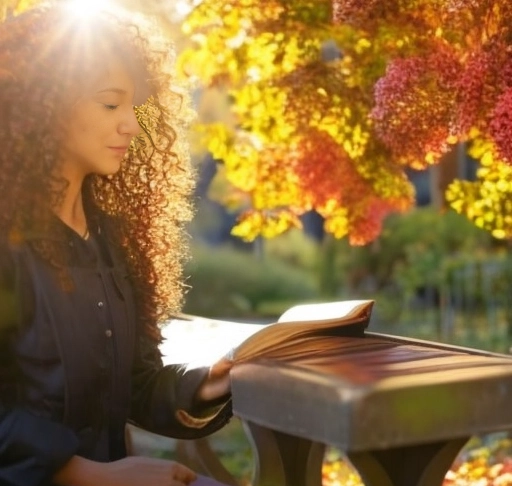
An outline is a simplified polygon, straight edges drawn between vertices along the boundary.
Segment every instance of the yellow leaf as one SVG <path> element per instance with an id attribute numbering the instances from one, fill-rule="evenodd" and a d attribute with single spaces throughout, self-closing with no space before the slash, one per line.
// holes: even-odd
<path id="1" fill-rule="evenodd" d="M 487 166 L 492 164 L 494 162 L 494 158 L 493 157 L 492 152 L 488 151 L 484 153 L 480 160 L 482 164 Z"/>
<path id="2" fill-rule="evenodd" d="M 254 241 L 259 235 L 261 231 L 262 221 L 261 214 L 252 212 L 251 213 L 242 214 L 237 224 L 233 228 L 231 232 L 232 235 L 242 238 L 245 241 Z"/>
<path id="3" fill-rule="evenodd" d="M 431 152 L 428 152 L 425 157 L 425 161 L 429 164 L 433 165 L 434 164 L 438 161 L 438 156 L 435 154 Z"/>
<path id="4" fill-rule="evenodd" d="M 497 239 L 503 239 L 507 238 L 507 233 L 502 229 L 495 229 L 491 231 L 492 236 Z"/>

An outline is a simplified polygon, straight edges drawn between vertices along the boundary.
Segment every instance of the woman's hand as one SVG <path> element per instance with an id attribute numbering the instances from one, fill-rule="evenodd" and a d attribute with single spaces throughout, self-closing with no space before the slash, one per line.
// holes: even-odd
<path id="1" fill-rule="evenodd" d="M 226 395 L 230 393 L 230 380 L 229 373 L 233 365 L 232 361 L 226 358 L 222 358 L 212 365 L 207 378 L 198 390 L 196 396 L 200 401 L 210 401 Z"/>
<path id="2" fill-rule="evenodd" d="M 192 470 L 176 462 L 160 459 L 137 456 L 132 456 L 109 463 L 101 463 L 88 460 L 75 455 L 53 478 L 55 484 L 62 485 L 89 486 L 187 486 L 198 477 Z"/>
<path id="3" fill-rule="evenodd" d="M 192 470 L 176 462 L 167 460 L 136 456 L 132 456 L 117 461 L 105 464 L 105 476 L 103 481 L 96 483 L 105 486 L 186 486 L 195 480 L 197 476 Z"/>

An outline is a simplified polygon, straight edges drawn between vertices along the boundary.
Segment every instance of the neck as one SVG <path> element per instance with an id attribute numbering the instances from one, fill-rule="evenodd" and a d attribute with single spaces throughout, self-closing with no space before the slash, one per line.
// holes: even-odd
<path id="1" fill-rule="evenodd" d="M 87 237 L 87 222 L 84 209 L 82 195 L 82 181 L 78 182 L 70 182 L 67 188 L 62 201 L 59 207 L 55 209 L 55 214 L 67 225 L 77 233 L 83 237 Z"/>

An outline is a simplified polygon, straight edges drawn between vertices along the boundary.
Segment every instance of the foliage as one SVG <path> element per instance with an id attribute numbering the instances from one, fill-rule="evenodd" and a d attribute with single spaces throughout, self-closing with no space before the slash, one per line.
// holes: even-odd
<path id="1" fill-rule="evenodd" d="M 288 304 L 315 298 L 318 293 L 312 275 L 293 266 L 270 257 L 261 258 L 253 253 L 238 251 L 228 248 L 209 248 L 196 246 L 193 250 L 193 258 L 185 273 L 190 275 L 189 282 L 191 288 L 186 297 L 184 312 L 199 315 L 217 317 L 251 317 L 260 316 L 264 305 L 270 302 L 281 303 L 283 312 Z"/>
<path id="2" fill-rule="evenodd" d="M 371 2 L 345 2 L 334 0 L 338 22 L 348 22 L 369 31 L 382 28 L 393 30 L 408 22 L 414 25 L 414 34 L 407 37 L 410 51 L 389 59 L 385 74 L 375 84 L 375 105 L 371 112 L 377 135 L 390 148 L 394 158 L 410 164 L 420 165 L 434 163 L 457 142 L 470 142 L 472 154 L 482 165 L 476 182 L 456 181 L 448 188 L 447 199 L 452 208 L 466 216 L 478 226 L 492 232 L 494 237 L 508 239 L 512 234 L 509 181 L 511 168 L 506 164 L 512 163 L 511 115 L 512 101 L 512 68 L 511 33 L 512 9 L 511 3 L 499 0 L 469 1 L 452 0 L 444 1 L 417 0 L 413 2 L 401 0 L 375 0 Z"/>
<path id="3" fill-rule="evenodd" d="M 271 258 L 279 260 L 304 271 L 314 273 L 317 266 L 317 261 L 319 254 L 319 248 L 316 242 L 304 235 L 304 232 L 297 230 L 292 230 L 276 238 L 265 240 L 262 245 L 264 254 Z"/>
<path id="4" fill-rule="evenodd" d="M 363 244 L 376 239 L 388 214 L 406 211 L 412 204 L 412 189 L 404 174 L 404 167 L 425 168 L 435 163 L 457 143 L 469 140 L 486 147 L 477 158 L 493 159 L 492 170 L 483 168 L 476 183 L 455 182 L 447 195 L 453 207 L 500 239 L 511 236 L 510 212 L 505 202 L 503 160 L 512 159 L 511 127 L 512 80 L 512 56 L 509 48 L 512 8 L 504 1 L 387 0 L 357 1 L 259 0 L 204 0 L 188 17 L 183 28 L 194 44 L 181 55 L 182 70 L 207 86 L 228 86 L 238 125 L 208 124 L 202 127 L 209 150 L 225 165 L 228 181 L 247 195 L 240 207 L 247 208 L 234 232 L 250 240 L 258 235 L 273 236 L 300 224 L 298 216 L 314 207 L 325 219 L 325 229 L 338 238 L 348 235 L 351 244 Z M 325 55 L 328 46 L 339 55 L 327 59 Z"/>
<path id="5" fill-rule="evenodd" d="M 11 15 L 14 15 L 24 11 L 40 3 L 40 1 L 36 0 L 0 0 L 0 21 Z"/>
<path id="6" fill-rule="evenodd" d="M 480 160 L 481 165 L 477 173 L 477 182 L 456 181 L 451 184 L 447 191 L 447 199 L 452 207 L 458 212 L 465 215 L 479 227 L 491 232 L 494 237 L 502 239 L 509 239 L 512 235 L 512 167 L 497 160 L 493 154 L 493 145 L 489 140 L 485 142 L 481 139 L 474 139 L 471 149 L 471 153 Z"/>
<path id="7" fill-rule="evenodd" d="M 362 292 L 365 288 L 371 293 L 382 290 L 394 285 L 399 287 L 403 299 L 409 297 L 422 288 L 430 286 L 441 287 L 447 277 L 450 263 L 455 259 L 464 264 L 464 257 L 475 261 L 479 253 L 488 255 L 494 251 L 495 242 L 489 234 L 475 227 L 464 218 L 453 211 L 447 211 L 441 215 L 435 208 L 417 208 L 402 216 L 395 216 L 388 219 L 380 236 L 374 243 L 365 247 L 351 247 L 344 242 L 340 242 L 338 250 L 341 254 L 338 274 L 343 277 L 343 284 L 352 292 Z"/>
<path id="8" fill-rule="evenodd" d="M 413 203 L 413 191 L 401 167 L 390 156 L 389 150 L 373 136 L 372 123 L 368 116 L 371 108 L 373 84 L 384 71 L 383 55 L 390 40 L 378 38 L 371 39 L 358 29 L 332 26 L 331 1 L 280 1 L 234 0 L 224 2 L 205 0 L 188 16 L 183 28 L 194 44 L 180 55 L 181 68 L 188 76 L 195 76 L 206 86 L 228 86 L 237 120 L 236 127 L 214 122 L 202 127 L 209 150 L 225 165 L 228 181 L 247 195 L 240 206 L 247 208 L 234 230 L 235 234 L 250 240 L 259 235 L 274 236 L 300 224 L 299 216 L 313 208 L 324 217 L 326 230 L 339 238 L 348 235 L 352 244 L 363 244 L 375 238 L 380 232 L 383 219 L 391 212 L 407 210 Z M 342 54 L 328 62 L 325 58 L 326 48 L 334 42 Z"/>

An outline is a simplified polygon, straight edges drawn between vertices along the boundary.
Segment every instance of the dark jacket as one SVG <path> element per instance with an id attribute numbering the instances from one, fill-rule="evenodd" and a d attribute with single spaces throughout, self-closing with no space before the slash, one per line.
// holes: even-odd
<path id="1" fill-rule="evenodd" d="M 142 335 L 138 328 L 132 291 L 125 265 L 104 236 L 105 229 L 98 226 L 87 243 L 68 228 L 60 228 L 55 244 L 61 245 L 67 260 L 72 290 L 63 290 L 54 269 L 41 259 L 30 243 L 3 246 L 0 263 L 0 484 L 26 486 L 46 484 L 57 470 L 74 454 L 100 461 L 116 460 L 125 456 L 124 431 L 127 420 L 149 430 L 178 438 L 195 438 L 209 434 L 221 427 L 228 421 L 231 413 L 229 402 L 223 404 L 219 410 L 210 408 L 211 404 L 196 404 L 193 399 L 194 393 L 206 374 L 206 368 L 186 372 L 184 366 L 163 366 L 157 344 Z"/>

